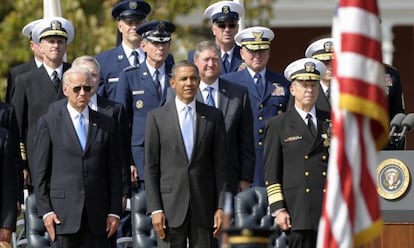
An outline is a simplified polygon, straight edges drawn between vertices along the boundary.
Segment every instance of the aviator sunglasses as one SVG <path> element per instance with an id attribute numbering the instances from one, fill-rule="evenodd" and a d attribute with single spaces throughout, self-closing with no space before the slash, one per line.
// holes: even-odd
<path id="1" fill-rule="evenodd" d="M 73 92 L 75 93 L 79 93 L 81 91 L 82 87 L 85 92 L 90 92 L 92 88 L 91 86 L 87 85 L 83 86 L 78 86 L 72 87 Z"/>
<path id="2" fill-rule="evenodd" d="M 238 23 L 217 23 L 217 26 L 221 29 L 225 29 L 227 26 L 229 29 L 233 29 L 236 28 L 237 24 Z"/>

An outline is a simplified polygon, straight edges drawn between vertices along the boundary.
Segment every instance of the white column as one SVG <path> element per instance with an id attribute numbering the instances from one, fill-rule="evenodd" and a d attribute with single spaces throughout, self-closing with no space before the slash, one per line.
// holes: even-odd
<path id="1" fill-rule="evenodd" d="M 382 29 L 382 48 L 383 62 L 392 65 L 393 59 L 393 54 L 395 49 L 393 43 L 394 35 L 392 31 L 393 25 L 394 24 L 388 21 L 383 21 L 381 25 Z"/>

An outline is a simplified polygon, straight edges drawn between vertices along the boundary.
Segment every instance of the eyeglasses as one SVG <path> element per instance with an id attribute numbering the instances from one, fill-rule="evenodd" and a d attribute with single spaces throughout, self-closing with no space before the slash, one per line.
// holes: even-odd
<path id="1" fill-rule="evenodd" d="M 237 24 L 238 23 L 217 23 L 217 26 L 221 29 L 225 29 L 226 27 L 230 29 L 232 29 L 236 28 Z"/>
<path id="2" fill-rule="evenodd" d="M 75 93 L 79 93 L 83 88 L 84 92 L 90 92 L 92 88 L 92 86 L 86 85 L 84 86 L 78 86 L 72 87 L 73 92 Z"/>

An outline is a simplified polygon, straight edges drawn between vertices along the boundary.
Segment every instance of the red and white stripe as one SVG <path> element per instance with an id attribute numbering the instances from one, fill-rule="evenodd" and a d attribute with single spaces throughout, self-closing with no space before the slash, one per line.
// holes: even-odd
<path id="1" fill-rule="evenodd" d="M 332 115 L 332 133 L 326 190 L 319 229 L 317 247 L 342 248 L 356 247 L 370 241 L 381 233 L 382 225 L 378 195 L 376 189 L 376 179 L 377 151 L 387 142 L 388 116 L 384 86 L 384 70 L 381 53 L 381 31 L 376 0 L 340 0 L 333 23 L 334 53 L 334 78 L 331 83 Z"/>

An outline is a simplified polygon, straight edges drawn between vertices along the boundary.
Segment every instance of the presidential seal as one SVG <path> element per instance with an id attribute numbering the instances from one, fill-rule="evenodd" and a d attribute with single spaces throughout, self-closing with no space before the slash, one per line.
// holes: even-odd
<path id="1" fill-rule="evenodd" d="M 407 166 L 400 160 L 394 158 L 390 159 L 387 159 L 381 162 L 377 168 L 377 191 L 382 198 L 389 200 L 394 200 L 400 198 L 407 190 L 410 183 L 410 174 Z"/>

